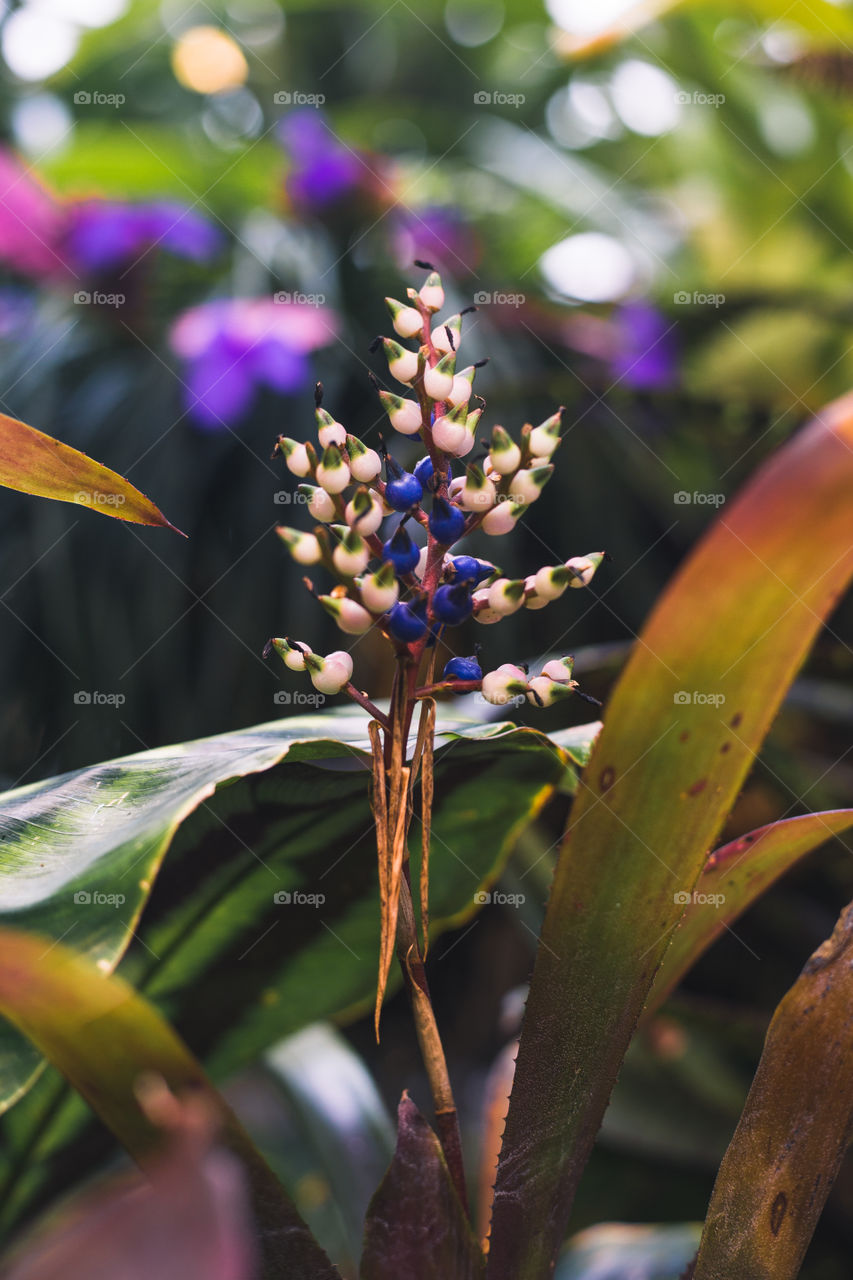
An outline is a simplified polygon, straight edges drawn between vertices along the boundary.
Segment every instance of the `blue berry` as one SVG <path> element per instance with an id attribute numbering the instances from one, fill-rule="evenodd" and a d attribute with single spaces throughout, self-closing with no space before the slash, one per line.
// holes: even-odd
<path id="1" fill-rule="evenodd" d="M 425 455 L 416 465 L 413 473 L 421 483 L 423 489 L 431 488 L 434 475 L 434 469 L 432 461 L 429 455 Z M 448 460 L 446 465 L 448 481 L 452 479 L 452 468 Z"/>
<path id="2" fill-rule="evenodd" d="M 459 539 L 465 531 L 466 518 L 462 510 L 441 497 L 435 497 L 429 520 L 429 529 L 431 533 L 441 544 L 449 546 Z"/>
<path id="3" fill-rule="evenodd" d="M 443 670 L 443 678 L 448 679 L 453 678 L 463 680 L 478 680 L 482 678 L 482 669 L 475 658 L 454 657 L 448 661 Z"/>
<path id="4" fill-rule="evenodd" d="M 473 608 L 473 604 L 468 584 L 459 583 L 450 585 L 440 586 L 435 592 L 432 604 L 433 614 L 438 621 L 453 625 L 459 624 L 471 615 Z"/>
<path id="5" fill-rule="evenodd" d="M 453 571 L 453 579 L 462 582 L 468 582 L 476 586 L 494 573 L 494 566 L 469 555 L 456 556 L 452 561 Z"/>
<path id="6" fill-rule="evenodd" d="M 405 528 L 401 525 L 396 530 L 391 538 L 383 544 L 383 559 L 392 563 L 397 574 L 404 575 L 412 571 L 418 563 L 420 556 L 420 548 L 413 541 Z"/>
<path id="7" fill-rule="evenodd" d="M 406 643 L 419 640 L 427 630 L 426 611 L 425 604 L 421 603 L 411 605 L 405 602 L 399 602 L 392 607 L 387 616 L 388 627 L 391 633 L 398 639 Z"/>
<path id="8" fill-rule="evenodd" d="M 387 479 L 384 496 L 389 505 L 399 511 L 405 511 L 420 502 L 423 496 L 423 487 L 420 480 L 412 473 L 406 471 L 388 454 L 386 458 L 386 471 Z"/>

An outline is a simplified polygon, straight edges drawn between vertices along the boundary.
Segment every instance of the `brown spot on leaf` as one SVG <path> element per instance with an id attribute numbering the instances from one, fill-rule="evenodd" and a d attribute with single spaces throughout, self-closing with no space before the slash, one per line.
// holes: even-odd
<path id="1" fill-rule="evenodd" d="M 721 753 L 725 753 L 729 751 L 731 744 L 727 742 L 722 744 L 720 749 Z"/>
<path id="2" fill-rule="evenodd" d="M 707 785 L 707 778 L 701 778 L 694 782 L 687 790 L 687 795 L 691 796 L 695 796 L 701 793 Z"/>
<path id="3" fill-rule="evenodd" d="M 683 730 L 679 735 L 679 742 L 685 742 L 689 739 L 690 735 L 690 730 Z"/>
<path id="4" fill-rule="evenodd" d="M 777 1236 L 781 1227 L 787 1211 L 788 1202 L 786 1193 L 780 1191 L 774 1201 L 770 1213 L 770 1226 L 773 1237 Z"/>
<path id="5" fill-rule="evenodd" d="M 599 779 L 599 785 L 602 792 L 608 790 L 613 784 L 615 780 L 615 771 L 612 766 L 608 766 L 602 770 Z"/>
<path id="6" fill-rule="evenodd" d="M 734 728 L 738 727 L 741 723 L 743 718 L 741 712 L 736 712 L 731 721 L 731 726 Z"/>

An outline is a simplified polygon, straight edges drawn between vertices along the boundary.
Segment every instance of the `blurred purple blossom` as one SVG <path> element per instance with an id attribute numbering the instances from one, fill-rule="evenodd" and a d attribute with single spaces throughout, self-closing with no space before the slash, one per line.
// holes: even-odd
<path id="1" fill-rule="evenodd" d="M 613 336 L 609 363 L 612 375 L 629 387 L 638 390 L 658 390 L 672 387 L 677 380 L 678 354 L 674 323 L 662 312 L 650 302 L 639 299 L 621 304 L 612 315 Z"/>
<path id="2" fill-rule="evenodd" d="M 188 206 L 172 201 L 129 203 L 97 199 L 71 204 L 65 244 L 72 265 L 82 271 L 99 271 L 130 263 L 155 247 L 196 262 L 206 261 L 216 253 L 225 238 L 206 218 Z"/>
<path id="3" fill-rule="evenodd" d="M 291 161 L 291 167 L 286 180 L 287 191 L 295 204 L 310 207 L 322 207 L 335 202 L 360 184 L 366 169 L 358 153 L 346 147 L 332 131 L 322 114 L 312 107 L 306 107 L 292 112 L 283 118 L 278 127 L 278 135 Z"/>
<path id="4" fill-rule="evenodd" d="M 465 274 L 474 270 L 480 259 L 480 247 L 474 232 L 459 210 L 450 206 L 431 205 L 413 209 L 401 205 L 394 209 L 392 227 L 392 241 L 394 254 L 401 268 L 409 268 L 415 258 L 425 259 L 455 275 Z"/>
<path id="5" fill-rule="evenodd" d="M 259 387 L 264 386 L 281 393 L 295 393 L 312 379 L 308 353 L 332 341 L 337 330 L 337 315 L 328 309 L 265 299 L 228 299 L 209 302 L 184 312 L 173 325 L 170 336 L 173 351 L 184 361 L 185 404 L 191 417 L 206 430 L 223 430 L 246 415 Z"/>

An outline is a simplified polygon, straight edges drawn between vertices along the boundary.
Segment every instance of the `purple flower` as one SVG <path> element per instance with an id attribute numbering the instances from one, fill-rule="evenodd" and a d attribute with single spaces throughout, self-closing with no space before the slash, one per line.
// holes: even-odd
<path id="1" fill-rule="evenodd" d="M 467 274 L 475 269 L 480 257 L 480 248 L 474 233 L 458 210 L 449 206 L 432 205 L 414 209 L 398 206 L 393 212 L 392 239 L 395 255 L 402 269 L 409 268 L 415 258 L 430 261 L 456 275 Z"/>
<path id="2" fill-rule="evenodd" d="M 613 347 L 609 362 L 612 374 L 629 387 L 638 390 L 658 390 L 673 386 L 677 379 L 678 352 L 673 323 L 651 303 L 642 299 L 621 304 L 613 313 Z"/>
<path id="3" fill-rule="evenodd" d="M 80 269 L 97 272 L 132 262 L 153 247 L 164 249 L 178 256 L 198 262 L 206 261 L 217 252 L 223 241 L 221 233 L 204 217 L 189 207 L 176 202 L 160 201 L 135 204 L 104 200 L 90 200 L 72 205 L 66 240 L 66 251 L 72 263 Z"/>
<path id="4" fill-rule="evenodd" d="M 185 408 L 200 426 L 212 430 L 224 429 L 245 416 L 260 385 L 282 393 L 293 393 L 307 384 L 312 376 L 307 353 L 330 342 L 337 331 L 337 316 L 326 308 L 276 302 L 271 299 L 230 299 L 211 301 L 184 312 L 173 325 L 170 336 L 172 348 L 184 361 Z"/>
<path id="5" fill-rule="evenodd" d="M 343 145 L 330 128 L 323 116 L 313 108 L 308 107 L 291 112 L 278 125 L 278 134 L 291 160 L 291 168 L 286 180 L 288 193 L 295 204 L 312 207 L 322 207 L 335 202 L 359 185 L 365 173 L 365 166 L 357 153 Z"/>

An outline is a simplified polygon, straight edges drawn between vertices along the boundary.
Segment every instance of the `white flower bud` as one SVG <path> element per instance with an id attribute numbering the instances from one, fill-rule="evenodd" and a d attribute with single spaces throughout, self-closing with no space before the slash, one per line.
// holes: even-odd
<path id="1" fill-rule="evenodd" d="M 364 537 L 368 537 L 377 531 L 384 517 L 383 505 L 377 497 L 365 488 L 359 488 L 345 508 L 345 520 L 350 527 L 356 529 Z"/>
<path id="2" fill-rule="evenodd" d="M 364 571 L 370 559 L 370 550 L 358 532 L 350 529 L 339 544 L 333 549 L 332 558 L 335 567 L 340 574 L 345 577 L 354 577 Z"/>
<path id="3" fill-rule="evenodd" d="M 524 580 L 511 580 L 505 577 L 499 577 L 490 585 L 488 592 L 488 604 L 491 609 L 503 616 L 507 616 L 519 610 L 524 605 Z"/>
<path id="4" fill-rule="evenodd" d="M 285 638 L 274 638 L 270 642 L 264 656 L 272 647 L 281 656 L 286 666 L 290 669 L 297 672 L 306 670 L 305 655 L 312 655 L 311 647 L 301 642 L 292 643 Z"/>
<path id="5" fill-rule="evenodd" d="M 386 562 L 378 571 L 363 578 L 359 584 L 362 602 L 374 614 L 384 613 L 396 603 L 399 596 L 399 584 L 392 565 Z"/>
<path id="6" fill-rule="evenodd" d="M 314 519 L 322 523 L 328 523 L 336 518 L 336 508 L 333 498 L 324 488 L 307 485 L 301 485 L 298 490 L 301 496 L 308 498 L 308 511 Z"/>
<path id="7" fill-rule="evenodd" d="M 422 428 L 422 416 L 420 404 L 413 400 L 403 398 L 385 391 L 379 391 L 379 398 L 388 415 L 392 427 L 403 435 L 411 435 L 416 433 Z"/>
<path id="8" fill-rule="evenodd" d="M 568 684 L 551 680 L 543 674 L 529 681 L 529 690 L 527 694 L 528 701 L 533 705 L 543 707 L 548 707 L 570 695 L 574 691 Z"/>
<path id="9" fill-rule="evenodd" d="M 454 456 L 459 457 L 466 457 L 472 450 L 476 442 L 475 433 L 466 427 L 463 439 L 459 445 L 457 445 Z"/>
<path id="10" fill-rule="evenodd" d="M 517 471 L 510 482 L 510 492 L 514 501 L 523 505 L 528 505 L 537 500 L 544 486 L 553 474 L 554 469 L 551 465 L 534 470 L 526 469 Z"/>
<path id="11" fill-rule="evenodd" d="M 515 473 L 519 466 L 521 459 L 521 449 L 501 426 L 493 426 L 491 446 L 489 457 L 494 471 L 503 476 Z"/>
<path id="12" fill-rule="evenodd" d="M 604 558 L 605 552 L 599 552 L 585 556 L 573 557 L 565 562 L 565 567 L 572 572 L 572 576 L 569 585 L 574 588 L 580 588 L 588 585 Z"/>
<path id="13" fill-rule="evenodd" d="M 381 459 L 377 451 L 364 445 L 356 436 L 348 435 L 346 441 L 350 471 L 353 479 L 362 483 L 368 483 L 376 478 L 381 472 Z"/>
<path id="14" fill-rule="evenodd" d="M 562 408 L 553 415 L 531 431 L 529 437 L 528 442 L 531 453 L 535 456 L 540 456 L 550 459 L 560 440 L 560 429 Z"/>
<path id="15" fill-rule="evenodd" d="M 318 439 L 324 450 L 331 444 L 343 447 L 347 438 L 347 433 L 345 427 L 322 408 L 318 408 L 315 413 L 318 431 Z"/>
<path id="16" fill-rule="evenodd" d="M 352 676 L 353 664 L 350 654 L 345 651 L 334 651 L 324 657 L 312 655 L 306 659 L 306 666 L 309 670 L 312 683 L 315 689 L 324 694 L 336 694 L 348 683 Z"/>
<path id="17" fill-rule="evenodd" d="M 456 455 L 459 446 L 465 443 L 467 435 L 464 413 L 461 422 L 456 414 L 438 416 L 432 426 L 432 436 L 436 447 L 445 453 Z"/>
<path id="18" fill-rule="evenodd" d="M 373 620 L 369 612 L 358 602 L 345 596 L 320 595 L 318 599 L 325 609 L 335 620 L 339 628 L 345 633 L 355 635 L 362 634 L 370 628 Z"/>
<path id="19" fill-rule="evenodd" d="M 461 507 L 469 511 L 482 512 L 492 507 L 496 500 L 497 495 L 494 483 L 486 477 L 479 467 L 474 464 L 469 464 L 464 479 L 464 483 L 455 497 Z"/>
<path id="20" fill-rule="evenodd" d="M 461 339 L 461 314 L 456 314 L 444 322 L 438 323 L 431 333 L 431 342 L 436 351 L 445 354 L 457 350 Z M 452 336 L 452 342 L 446 331 L 450 329 Z"/>
<path id="21" fill-rule="evenodd" d="M 321 487 L 331 494 L 340 494 L 350 482 L 350 470 L 341 453 L 336 445 L 329 445 L 325 450 L 322 458 L 316 469 L 316 480 Z"/>
<path id="22" fill-rule="evenodd" d="M 305 444 L 286 437 L 279 437 L 278 447 L 284 456 L 287 468 L 293 474 L 301 478 L 310 475 L 312 470 L 312 459 L 308 452 Z"/>
<path id="23" fill-rule="evenodd" d="M 562 565 L 557 566 L 544 566 L 538 570 L 534 578 L 534 584 L 536 595 L 546 602 L 558 599 L 566 590 L 571 579 L 571 572 Z"/>
<path id="24" fill-rule="evenodd" d="M 488 536 L 501 536 L 513 530 L 525 508 L 506 501 L 497 504 L 485 517 L 480 527 Z"/>
<path id="25" fill-rule="evenodd" d="M 558 659 L 549 660 L 542 668 L 541 675 L 559 683 L 567 684 L 572 680 L 574 661 L 574 657 L 569 655 Z"/>
<path id="26" fill-rule="evenodd" d="M 403 384 L 410 384 L 417 374 L 419 359 L 418 353 L 404 348 L 392 340 L 383 337 L 383 343 L 390 374 Z"/>
<path id="27" fill-rule="evenodd" d="M 495 705 L 504 705 L 514 697 L 526 692 L 528 687 L 528 678 L 522 669 L 512 664 L 504 664 L 494 671 L 489 672 L 484 675 L 482 683 L 482 694 L 485 700 Z"/>
<path id="28" fill-rule="evenodd" d="M 417 308 L 407 306 L 390 297 L 386 297 L 385 301 L 391 314 L 394 329 L 396 333 L 404 338 L 411 338 L 419 334 L 423 328 L 423 318 Z"/>
<path id="29" fill-rule="evenodd" d="M 441 401 L 446 399 L 452 389 L 455 370 L 455 355 L 451 354 L 443 357 L 435 366 L 425 368 L 423 376 L 423 385 L 426 393 L 432 400 Z"/>
<path id="30" fill-rule="evenodd" d="M 479 588 L 472 593 L 472 600 L 474 608 L 474 620 L 482 625 L 490 625 L 501 621 L 504 616 L 488 606 L 488 588 Z"/>
<path id="31" fill-rule="evenodd" d="M 444 307 L 445 295 L 440 276 L 437 272 L 431 272 L 424 284 L 419 291 L 419 296 L 423 304 L 433 313 Z"/>
<path id="32" fill-rule="evenodd" d="M 317 564 L 322 558 L 322 550 L 316 535 L 285 527 L 279 527 L 275 530 L 281 539 L 286 545 L 294 562 L 304 565 Z"/>
<path id="33" fill-rule="evenodd" d="M 536 580 L 536 575 L 528 575 L 525 580 L 525 595 L 524 606 L 529 610 L 535 611 L 546 607 L 549 602 L 548 598 L 543 598 L 536 594 L 535 588 Z"/>

